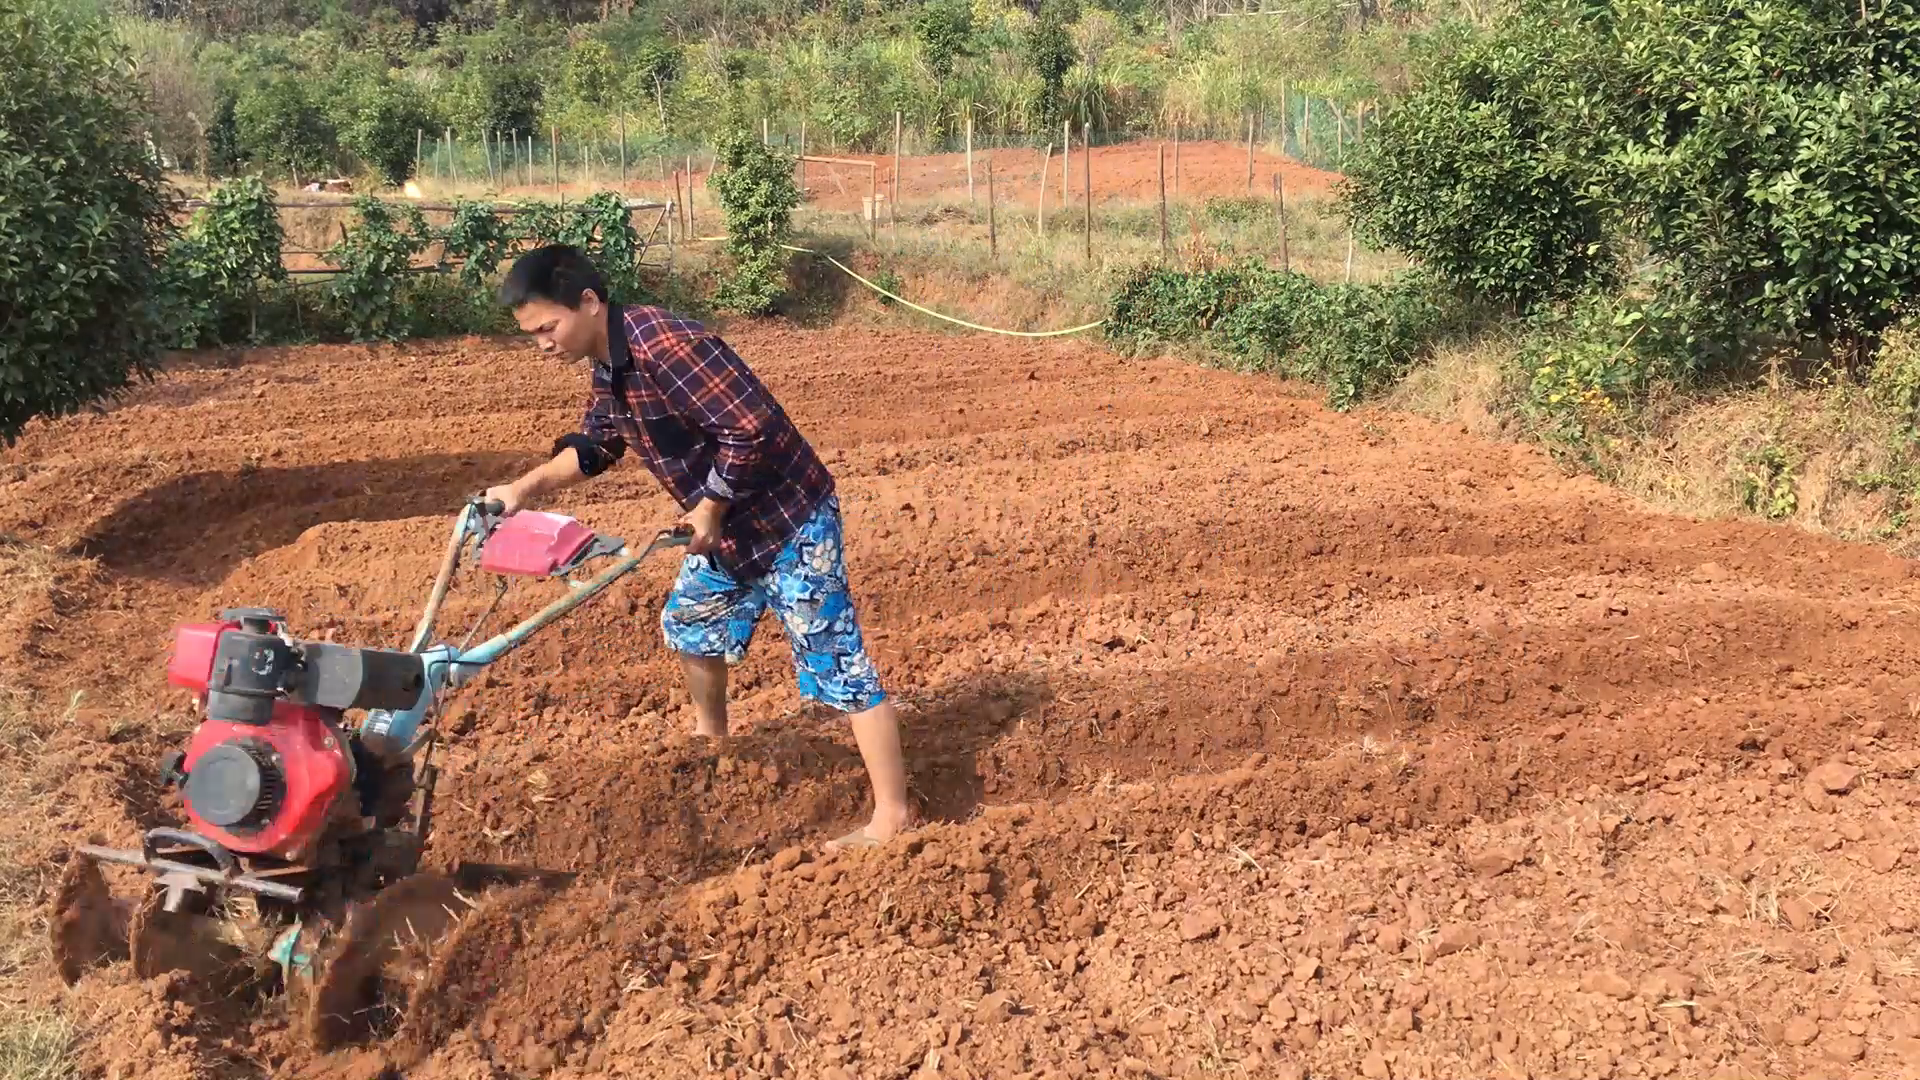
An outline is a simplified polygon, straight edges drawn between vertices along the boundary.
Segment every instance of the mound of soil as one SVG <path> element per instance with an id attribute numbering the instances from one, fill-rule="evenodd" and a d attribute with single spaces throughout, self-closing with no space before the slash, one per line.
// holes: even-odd
<path id="1" fill-rule="evenodd" d="M 1335 416 L 1266 379 L 1111 357 L 1082 343 L 1001 343 L 904 331 L 816 332 L 745 323 L 728 334 L 821 449 L 841 486 L 854 586 L 881 674 L 900 702 L 920 832 L 877 851 L 821 856 L 819 843 L 863 819 L 865 776 L 845 722 L 800 702 L 777 624 L 732 675 L 735 735 L 699 741 L 656 620 L 673 563 L 663 556 L 460 692 L 449 714 L 429 861 L 528 864 L 577 876 L 488 901 L 437 963 L 416 1013 L 386 1042 L 318 1057 L 290 1037 L 278 1006 L 198 1011 L 110 966 L 60 994 L 89 1023 L 84 1062 L 101 1075 L 828 1077 L 1141 1075 L 1683 1077 L 1897 1075 L 1920 1069 L 1914 825 L 1920 590 L 1904 560 L 1782 529 L 1653 515 L 1531 453 L 1401 415 Z M 238 604 L 279 606 L 302 633 L 391 646 L 411 631 L 460 499 L 527 466 L 578 419 L 585 376 L 515 345 L 471 340 L 393 348 L 264 349 L 229 365 L 179 370 L 107 412 L 34 429 L 4 456 L 0 531 L 33 546 L 35 584 L 0 622 L 20 653 L 7 675 L 46 702 L 92 692 L 46 743 L 54 795 L 35 808 L 36 858 L 169 819 L 151 765 L 193 722 L 161 677 L 171 625 Z M 641 539 L 676 515 L 642 470 L 625 466 L 555 505 L 606 532 Z M 448 605 L 441 636 L 459 641 L 491 597 L 474 579 Z M 554 592 L 523 582 L 490 618 L 493 630 L 538 609 Z"/>

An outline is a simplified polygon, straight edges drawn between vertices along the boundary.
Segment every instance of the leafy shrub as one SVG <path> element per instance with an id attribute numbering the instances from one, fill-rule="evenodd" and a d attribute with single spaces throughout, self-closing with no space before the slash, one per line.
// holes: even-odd
<path id="1" fill-rule="evenodd" d="M 496 270 L 514 240 L 512 232 L 490 204 L 461 199 L 455 203 L 451 221 L 439 232 L 443 247 L 442 268 L 452 259 L 460 259 L 459 280 L 467 289 L 479 289 Z"/>
<path id="2" fill-rule="evenodd" d="M 727 230 L 727 251 L 733 263 L 733 271 L 716 292 L 715 305 L 748 314 L 770 313 L 784 285 L 787 254 L 782 247 L 791 230 L 791 215 L 801 198 L 794 180 L 794 158 L 762 144 L 757 135 L 736 127 L 723 138 L 718 153 L 718 166 L 707 181 L 721 203 Z"/>
<path id="3" fill-rule="evenodd" d="M 262 281 L 286 282 L 282 257 L 284 234 L 270 188 L 258 177 L 248 177 L 224 183 L 210 195 L 206 206 L 196 211 L 185 232 L 168 248 L 163 275 L 169 346 L 187 348 L 239 339 L 259 340 L 258 306 Z"/>
<path id="4" fill-rule="evenodd" d="M 337 90 L 334 119 L 341 145 L 390 184 L 399 185 L 411 176 L 416 165 L 421 133 L 436 127 L 436 119 L 420 89 L 383 71 L 370 77 L 350 78 Z"/>
<path id="5" fill-rule="evenodd" d="M 1040 131 L 1051 132 L 1058 128 L 1066 109 L 1065 78 L 1078 60 L 1077 51 L 1067 27 L 1073 20 L 1064 0 L 1044 0 L 1025 42 L 1026 60 L 1040 80 L 1040 95 L 1032 104 Z"/>
<path id="6" fill-rule="evenodd" d="M 302 76 L 280 73 L 248 86 L 234 104 L 236 142 L 241 155 L 257 169 L 278 175 L 285 168 L 311 176 L 333 165 L 337 144 L 336 131 Z"/>
<path id="7" fill-rule="evenodd" d="M 1382 285 L 1323 284 L 1295 271 L 1274 269 L 1252 260 L 1196 273 L 1146 266 L 1127 275 L 1111 301 L 1105 331 L 1118 349 L 1136 353 L 1160 345 L 1184 341 L 1204 344 L 1255 369 L 1314 379 L 1327 387 L 1329 404 L 1345 411 L 1400 377 L 1438 342 L 1456 330 L 1461 311 L 1443 287 L 1425 275 L 1409 274 Z"/>
<path id="8" fill-rule="evenodd" d="M 1767 444 L 1748 454 L 1739 484 L 1742 505 L 1749 511 L 1772 520 L 1791 518 L 1798 508 L 1795 478 L 1797 463 L 1787 450 L 1777 445 Z"/>
<path id="9" fill-rule="evenodd" d="M 1861 354 L 1897 316 L 1897 304 L 1920 286 L 1920 5 L 1885 4 L 1870 15 L 1858 5 L 1807 0 L 1635 0 L 1607 11 L 1582 9 L 1582 30 L 1613 63 L 1594 66 L 1587 90 L 1607 104 L 1622 218 L 1645 236 L 1650 252 L 1670 269 L 1667 289 L 1680 302 L 1715 307 L 1762 333 L 1804 333 Z"/>
<path id="10" fill-rule="evenodd" d="M 1623 0 L 1598 6 L 1574 0 L 1525 0 L 1495 31 L 1442 49 L 1415 91 L 1371 128 L 1349 165 L 1348 203 L 1361 235 L 1405 250 L 1445 276 L 1482 294 L 1528 308 L 1606 285 L 1624 253 L 1648 255 L 1653 304 L 1702 352 L 1695 369 L 1738 352 L 1742 342 L 1803 334 L 1864 358 L 1920 281 L 1920 6 L 1897 2 L 1872 15 L 1856 5 L 1800 0 Z"/>
<path id="11" fill-rule="evenodd" d="M 972 12 L 969 6 L 956 0 L 938 0 L 920 8 L 914 17 L 913 27 L 929 69 L 936 77 L 944 79 L 951 75 L 955 58 L 965 51 L 972 29 Z"/>
<path id="12" fill-rule="evenodd" d="M 1350 150 L 1343 194 L 1360 240 L 1402 250 L 1481 298 L 1522 309 L 1584 290 L 1605 277 L 1609 262 L 1601 208 L 1586 196 L 1590 164 L 1568 149 L 1563 100 L 1569 92 L 1552 61 L 1570 46 L 1555 28 L 1518 22 L 1502 33 L 1441 53 L 1414 92 L 1368 130 L 1368 137 Z"/>
<path id="13" fill-rule="evenodd" d="M 531 201 L 520 203 L 512 236 L 537 244 L 561 243 L 581 248 L 600 267 L 617 302 L 632 302 L 638 289 L 637 262 L 640 252 L 640 239 L 622 197 L 612 192 L 599 192 L 578 203 L 565 204 Z"/>
<path id="14" fill-rule="evenodd" d="M 162 252 L 171 235 L 171 198 L 158 165 L 137 135 L 142 102 L 125 69 L 126 57 L 107 25 L 60 0 L 16 0 L 0 7 L 0 438 L 11 444 L 33 418 L 71 415 L 151 373 L 162 340 L 161 311 L 154 301 Z"/>
<path id="15" fill-rule="evenodd" d="M 1536 314 L 1530 321 L 1509 380 L 1511 401 L 1522 422 L 1557 456 L 1570 457 L 1591 468 L 1603 470 L 1609 441 L 1625 422 L 1654 380 L 1682 366 L 1661 354 L 1662 335 L 1645 306 L 1609 292 L 1595 292 Z"/>
<path id="16" fill-rule="evenodd" d="M 349 332 L 355 341 L 378 339 L 396 340 L 404 336 L 397 301 L 402 276 L 407 273 L 413 257 L 431 244 L 434 237 L 419 208 L 409 204 L 398 210 L 373 196 L 361 196 L 353 201 L 358 223 L 325 254 L 328 261 L 341 270 L 331 281 L 332 295 Z"/>
<path id="17" fill-rule="evenodd" d="M 1910 432 L 1920 425 L 1920 328 L 1909 322 L 1903 321 L 1892 328 L 1886 335 L 1868 377 L 1868 391 L 1875 404 L 1900 419 Z"/>

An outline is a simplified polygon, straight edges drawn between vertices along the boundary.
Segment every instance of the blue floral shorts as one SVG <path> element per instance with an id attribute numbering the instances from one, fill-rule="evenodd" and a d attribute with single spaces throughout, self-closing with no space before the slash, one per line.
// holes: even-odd
<path id="1" fill-rule="evenodd" d="M 870 709 L 886 699 L 875 668 L 867 654 L 849 590 L 843 548 L 842 525 L 837 497 L 828 497 L 780 551 L 766 576 L 739 582 L 704 555 L 687 555 L 663 610 L 661 622 L 667 645 L 676 651 L 697 656 L 723 658 L 730 665 L 743 660 L 761 615 L 771 608 L 784 627 L 793 652 L 798 689 L 803 696 L 844 712 L 855 713 Z"/>

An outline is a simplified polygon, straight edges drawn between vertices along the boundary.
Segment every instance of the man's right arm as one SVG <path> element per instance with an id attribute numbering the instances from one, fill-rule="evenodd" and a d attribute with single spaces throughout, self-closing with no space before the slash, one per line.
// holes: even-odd
<path id="1" fill-rule="evenodd" d="M 573 446 L 567 446 L 547 462 L 529 471 L 511 483 L 490 488 L 485 492 L 485 498 L 502 502 L 505 513 L 513 513 L 540 496 L 566 488 L 585 479 L 587 474 L 581 470 L 578 452 Z"/>
<path id="2" fill-rule="evenodd" d="M 625 443 L 604 414 L 609 402 L 603 397 L 597 397 L 589 405 L 580 431 L 555 440 L 552 456 L 549 461 L 531 470 L 513 482 L 488 489 L 486 497 L 504 503 L 506 513 L 513 513 L 536 498 L 571 486 L 610 468 L 624 453 Z"/>

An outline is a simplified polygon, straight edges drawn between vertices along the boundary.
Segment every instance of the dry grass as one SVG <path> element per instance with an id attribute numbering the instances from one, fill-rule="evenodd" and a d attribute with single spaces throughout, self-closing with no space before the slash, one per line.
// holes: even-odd
<path id="1" fill-rule="evenodd" d="M 0 1080 L 36 1080 L 73 1075 L 71 1055 L 76 1033 L 66 1016 L 34 1007 L 39 999 L 31 984 L 37 973 L 46 971 L 48 952 L 44 906 L 53 871 L 41 861 L 42 846 L 29 830 L 51 817 L 47 804 L 54 788 L 43 759 L 46 737 L 63 719 L 60 709 L 36 708 L 32 696 L 15 688 L 11 678 L 21 673 L 0 671 L 0 802 L 16 811 L 0 819 L 0 1006 L 10 1014 L 0 1026 Z M 8 662 L 19 662 L 27 644 L 63 602 L 74 575 L 74 562 L 44 548 L 9 541 L 0 543 L 0 643 Z"/>
<path id="2" fill-rule="evenodd" d="M 1894 492 L 1915 486 L 1912 449 L 1897 420 L 1875 405 L 1864 388 L 1840 381 L 1773 378 L 1756 385 L 1712 395 L 1669 394 L 1651 403 L 1606 455 L 1614 484 L 1656 509 L 1705 519 L 1764 518 L 1848 540 L 1883 543 L 1902 555 L 1920 551 L 1920 531 L 1906 521 Z M 1501 391 L 1519 343 L 1497 333 L 1440 353 L 1392 390 L 1380 406 L 1409 412 L 1489 438 L 1512 437 Z"/>
<path id="3" fill-rule="evenodd" d="M 0 1080 L 57 1080 L 78 1075 L 71 1056 L 76 1040 L 76 1032 L 70 1020 L 56 1012 L 14 1010 L 0 1026 Z"/>
<path id="4" fill-rule="evenodd" d="M 1519 345 L 1505 335 L 1493 335 L 1459 346 L 1441 348 L 1430 362 L 1417 368 L 1387 394 L 1382 403 L 1386 408 L 1410 412 L 1436 422 L 1461 425 L 1472 434 L 1487 438 L 1500 438 L 1506 433 L 1500 398 L 1505 369 Z"/>

